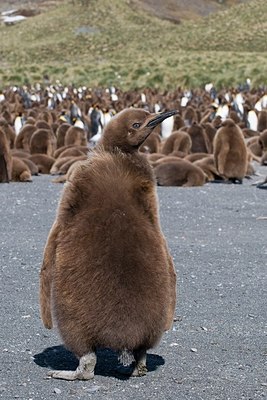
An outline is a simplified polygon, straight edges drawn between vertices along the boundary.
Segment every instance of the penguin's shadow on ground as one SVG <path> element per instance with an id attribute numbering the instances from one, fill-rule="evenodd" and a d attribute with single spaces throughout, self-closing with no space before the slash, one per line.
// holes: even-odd
<path id="1" fill-rule="evenodd" d="M 68 351 L 64 346 L 60 345 L 47 348 L 41 353 L 34 355 L 34 362 L 39 366 L 48 368 L 50 370 L 75 370 L 78 365 L 78 361 L 74 354 Z M 97 357 L 97 363 L 95 369 L 95 375 L 114 377 L 121 380 L 126 380 L 130 378 L 129 373 L 129 368 L 121 366 L 118 361 L 118 353 L 108 349 L 100 349 L 96 351 Z M 162 357 L 154 354 L 147 354 L 147 366 L 148 372 L 156 370 L 159 366 L 164 365 L 165 361 Z"/>

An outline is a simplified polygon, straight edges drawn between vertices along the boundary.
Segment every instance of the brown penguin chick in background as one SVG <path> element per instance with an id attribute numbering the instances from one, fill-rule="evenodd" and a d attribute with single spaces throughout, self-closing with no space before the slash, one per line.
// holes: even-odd
<path id="1" fill-rule="evenodd" d="M 181 130 L 179 131 L 172 132 L 172 134 L 167 138 L 163 144 L 163 146 L 161 152 L 165 155 L 167 155 L 174 152 L 175 151 L 179 151 L 187 154 L 190 152 L 192 144 L 191 138 L 187 132 Z"/>
<path id="2" fill-rule="evenodd" d="M 206 153 L 210 153 L 211 151 L 211 145 L 209 141 L 208 137 L 205 131 L 202 127 L 202 126 L 195 122 L 194 122 L 190 128 L 188 129 L 188 133 L 191 139 L 192 143 L 191 149 L 191 153 L 199 153 L 201 152 Z"/>
<path id="3" fill-rule="evenodd" d="M 29 158 L 17 157 L 19 158 L 27 165 L 30 170 L 32 177 L 33 175 L 37 176 L 39 174 L 39 170 L 37 165 L 31 160 Z"/>
<path id="4" fill-rule="evenodd" d="M 261 161 L 261 165 L 266 165 L 267 157 L 267 129 L 260 133 L 260 135 L 258 141 L 258 143 L 262 151 Z"/>
<path id="5" fill-rule="evenodd" d="M 0 127 L 4 132 L 6 136 L 9 146 L 10 149 L 14 148 L 14 147 L 16 136 L 14 129 L 7 123 L 8 122 L 1 118 L 0 119 Z"/>
<path id="6" fill-rule="evenodd" d="M 54 152 L 53 157 L 58 158 L 59 158 L 64 151 L 69 149 L 73 149 L 73 148 L 77 149 L 81 151 L 85 154 L 89 154 L 87 153 L 91 151 L 91 149 L 86 146 L 81 146 L 71 145 L 67 145 L 69 146 L 64 146 L 59 148 Z"/>
<path id="7" fill-rule="evenodd" d="M 244 142 L 246 142 L 247 149 L 251 152 L 252 156 L 253 154 L 253 159 L 259 162 L 260 162 L 260 158 L 262 157 L 263 151 L 262 153 L 262 148 L 259 142 L 259 136 L 254 137 L 250 138 Z"/>
<path id="8" fill-rule="evenodd" d="M 37 129 L 41 129 L 50 130 L 51 128 L 48 122 L 47 122 L 43 120 L 40 120 L 36 121 L 35 125 Z"/>
<path id="9" fill-rule="evenodd" d="M 223 178 L 220 177 L 215 165 L 214 155 L 213 154 L 211 155 L 206 155 L 206 157 L 204 157 L 195 161 L 194 164 L 196 166 L 200 167 L 206 175 L 208 179 L 208 181 L 219 181 L 223 179 Z"/>
<path id="10" fill-rule="evenodd" d="M 45 154 L 34 154 L 29 157 L 30 160 L 34 162 L 37 166 L 38 168 L 38 172 L 42 174 L 49 174 L 50 172 L 50 170 L 55 161 L 56 160 L 52 157 L 50 157 Z"/>
<path id="11" fill-rule="evenodd" d="M 173 131 L 175 131 L 179 130 L 183 127 L 185 126 L 184 120 L 183 119 L 181 115 L 178 114 L 174 116 Z"/>
<path id="12" fill-rule="evenodd" d="M 11 154 L 13 157 L 24 158 L 28 158 L 32 155 L 30 153 L 21 149 L 11 149 Z"/>
<path id="13" fill-rule="evenodd" d="M 185 126 L 191 126 L 193 123 L 198 121 L 197 114 L 195 108 L 189 105 L 190 106 L 187 106 L 183 114 L 183 119 Z"/>
<path id="14" fill-rule="evenodd" d="M 58 157 L 58 159 L 71 156 L 71 157 L 75 157 L 83 155 L 85 155 L 85 152 L 79 149 L 80 146 L 74 146 L 70 148 L 63 151 Z M 86 149 L 88 150 L 87 152 L 90 150 Z"/>
<path id="15" fill-rule="evenodd" d="M 2 129 L 0 127 L 0 183 L 8 183 L 11 179 L 11 175 L 12 165 L 10 149 L 6 135 Z"/>
<path id="16" fill-rule="evenodd" d="M 23 162 L 23 160 L 19 158 L 15 157 L 12 157 L 12 181 L 19 182 L 31 182 L 32 180 L 31 176 L 31 172 L 27 164 Z"/>
<path id="17" fill-rule="evenodd" d="M 67 156 L 65 157 L 58 157 L 55 161 L 51 167 L 50 172 L 51 175 L 56 175 L 60 173 L 60 169 L 62 165 L 63 165 L 67 162 L 73 159 L 73 157 L 71 156 Z"/>
<path id="18" fill-rule="evenodd" d="M 222 124 L 221 128 L 218 129 L 214 139 L 214 155 L 216 168 L 220 176 L 229 181 L 235 183 L 241 183 L 246 174 L 247 166 L 247 150 L 242 131 L 231 119 L 226 119 Z"/>
<path id="19" fill-rule="evenodd" d="M 242 129 L 243 134 L 245 139 L 254 137 L 258 137 L 259 136 L 259 132 L 248 128 L 243 128 L 245 129 Z"/>
<path id="20" fill-rule="evenodd" d="M 35 126 L 27 123 L 27 124 L 24 125 L 17 136 L 15 140 L 15 148 L 18 149 L 22 149 L 26 151 L 30 152 L 30 141 L 32 136 L 37 129 Z"/>
<path id="21" fill-rule="evenodd" d="M 82 165 L 82 163 L 86 160 L 77 160 L 73 163 L 72 163 L 68 169 L 67 173 L 63 175 L 61 175 L 51 181 L 54 183 L 64 183 L 70 179 L 73 173 L 75 168 L 80 165 Z"/>
<path id="22" fill-rule="evenodd" d="M 255 184 L 257 188 L 263 189 L 267 189 L 267 184 L 266 186 L 267 182 L 267 175 L 263 181 L 256 182 Z"/>
<path id="23" fill-rule="evenodd" d="M 57 149 L 64 146 L 65 140 L 65 136 L 67 131 L 71 126 L 71 125 L 67 123 L 64 123 L 58 126 L 56 133 L 57 143 Z"/>
<path id="24" fill-rule="evenodd" d="M 65 135 L 64 145 L 66 146 L 69 145 L 77 145 L 86 146 L 87 144 L 87 135 L 84 129 L 81 128 L 76 126 L 71 126 L 67 131 Z"/>
<path id="25" fill-rule="evenodd" d="M 51 130 L 43 129 L 39 129 L 35 132 L 34 132 L 31 138 L 30 143 L 30 150 L 31 154 L 45 154 L 52 157 L 56 147 L 56 139 L 54 135 Z"/>
<path id="26" fill-rule="evenodd" d="M 72 159 L 64 163 L 59 169 L 59 174 L 63 174 L 63 175 L 67 173 L 71 165 L 79 161 L 84 161 L 88 159 L 88 156 L 84 155 L 80 155 L 82 156 L 72 157 Z"/>
<path id="27" fill-rule="evenodd" d="M 53 371 L 51 377 L 71 380 L 93 378 L 96 361 L 95 350 L 99 347 L 106 347 L 121 352 L 122 361 L 131 358 L 134 363 L 133 375 L 144 375 L 146 371 L 146 351 L 156 345 L 165 331 L 171 327 L 176 303 L 176 275 L 173 263 L 160 227 L 156 189 L 153 171 L 146 158 L 138 149 L 151 133 L 153 128 L 175 112 L 168 112 L 161 114 L 152 114 L 142 109 L 126 109 L 114 116 L 105 128 L 100 145 L 89 155 L 89 159 L 75 168 L 65 188 L 59 206 L 56 219 L 48 237 L 40 277 L 40 303 L 42 320 L 47 328 L 57 325 L 60 334 L 65 344 L 79 359 L 79 365 L 76 371 Z"/>
<path id="28" fill-rule="evenodd" d="M 153 154 L 154 153 L 158 153 L 161 141 L 161 139 L 160 135 L 156 132 L 152 132 L 142 145 L 140 146 L 139 151 L 145 153 Z"/>
<path id="29" fill-rule="evenodd" d="M 203 127 L 209 142 L 210 147 L 209 149 L 210 153 L 213 153 L 213 143 L 214 139 L 217 129 L 213 127 L 211 123 L 204 123 L 206 124 L 202 124 L 202 128 Z"/>
<path id="30" fill-rule="evenodd" d="M 193 154 L 188 154 L 184 159 L 193 163 L 194 162 L 203 158 L 207 157 L 209 155 L 206 153 L 191 153 Z"/>
<path id="31" fill-rule="evenodd" d="M 177 161 L 164 162 L 158 165 L 154 168 L 154 172 L 156 177 L 157 183 L 160 186 L 183 186 L 185 187 L 200 186 L 204 185 L 207 180 L 207 176 L 205 174 L 202 169 L 196 166 L 192 163 L 183 159 L 178 159 L 177 157 Z"/>
<path id="32" fill-rule="evenodd" d="M 257 130 L 260 132 L 262 132 L 267 129 L 267 110 L 261 110 L 258 115 L 258 125 Z"/>

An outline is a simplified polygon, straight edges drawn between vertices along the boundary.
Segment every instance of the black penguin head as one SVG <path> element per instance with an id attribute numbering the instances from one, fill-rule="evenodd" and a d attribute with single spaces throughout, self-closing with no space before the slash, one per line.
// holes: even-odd
<path id="1" fill-rule="evenodd" d="M 123 110 L 112 118 L 104 130 L 102 139 L 100 144 L 109 149 L 119 148 L 122 151 L 128 153 L 132 153 L 138 150 L 138 149 L 152 132 L 155 127 L 167 118 L 177 114 L 178 111 L 175 110 L 157 114 L 152 114 L 143 109 L 137 108 L 128 108 Z"/>

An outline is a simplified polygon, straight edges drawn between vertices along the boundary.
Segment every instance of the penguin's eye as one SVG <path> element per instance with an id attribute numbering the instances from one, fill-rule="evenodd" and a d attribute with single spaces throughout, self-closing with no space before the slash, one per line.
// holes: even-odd
<path id="1" fill-rule="evenodd" d="M 135 129 L 137 129 L 142 125 L 139 123 L 135 123 L 131 126 Z"/>

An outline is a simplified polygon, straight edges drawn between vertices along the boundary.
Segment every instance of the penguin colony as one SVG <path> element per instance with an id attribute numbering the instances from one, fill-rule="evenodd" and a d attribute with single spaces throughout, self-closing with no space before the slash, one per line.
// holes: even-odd
<path id="1" fill-rule="evenodd" d="M 178 109 L 178 114 L 163 121 L 139 148 L 140 152 L 144 153 L 153 169 L 158 185 L 179 186 L 199 186 L 211 181 L 226 183 L 242 183 L 243 179 L 253 174 L 255 170 L 251 162 L 267 165 L 267 96 L 263 89 L 253 90 L 223 90 L 217 93 L 209 88 L 183 92 L 180 88 L 163 94 L 156 90 L 146 89 L 142 92 L 135 91 L 123 92 L 115 88 L 91 90 L 84 87 L 80 88 L 64 87 L 60 85 L 49 86 L 44 89 L 37 87 L 9 88 L 1 92 L 0 113 L 0 182 L 19 181 L 31 181 L 31 176 L 38 174 L 60 175 L 60 178 L 54 178 L 54 182 L 65 182 L 68 170 L 73 163 L 82 161 L 101 139 L 105 126 L 117 113 L 128 107 L 145 109 L 151 113 L 173 109 Z M 13 157 L 21 161 L 16 160 L 12 162 Z"/>
<path id="2" fill-rule="evenodd" d="M 244 178 L 254 173 L 253 162 L 267 165 L 267 97 L 261 90 L 250 92 L 221 92 L 215 97 L 205 90 L 183 93 L 180 89 L 164 95 L 156 91 L 132 92 L 108 91 L 54 87 L 47 88 L 30 98 L 35 88 L 7 89 L 3 94 L 0 106 L 0 183 L 13 181 L 30 182 L 32 175 L 44 174 L 57 175 L 53 182 L 66 182 L 56 218 L 46 243 L 40 277 L 40 309 L 44 326 L 49 329 L 56 325 L 64 343 L 79 359 L 79 365 L 75 371 L 50 371 L 53 378 L 72 380 L 93 378 L 96 362 L 96 349 L 106 347 L 118 351 L 120 362 L 131 365 L 131 376 L 143 376 L 146 372 L 146 352 L 159 342 L 164 332 L 171 328 L 176 304 L 176 275 L 172 259 L 160 227 L 155 186 L 203 186 L 206 182 L 241 183 Z M 266 188 L 266 178 L 257 187 Z"/>

